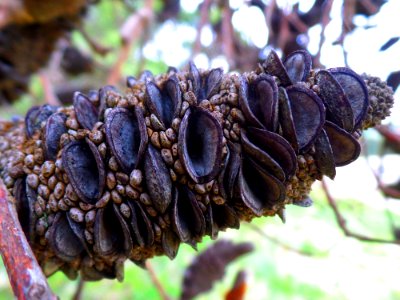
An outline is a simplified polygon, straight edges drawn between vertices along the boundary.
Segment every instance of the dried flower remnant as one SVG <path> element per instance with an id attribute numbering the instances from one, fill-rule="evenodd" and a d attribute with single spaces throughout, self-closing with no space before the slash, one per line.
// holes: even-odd
<path id="1" fill-rule="evenodd" d="M 202 293 L 209 291 L 215 282 L 222 279 L 225 273 L 225 269 L 231 262 L 255 249 L 251 243 L 243 243 L 235 244 L 230 241 L 221 239 L 221 240 L 216 242 L 211 246 L 197 256 L 188 267 L 185 272 L 182 284 L 182 292 L 180 298 L 182 300 L 192 299 Z"/>
<path id="2" fill-rule="evenodd" d="M 48 276 L 60 269 L 72 278 L 79 272 L 85 280 L 123 277 L 123 263 L 127 258 L 141 266 L 145 259 L 158 255 L 176 257 L 181 241 L 195 247 L 205 234 L 215 239 L 220 231 L 229 228 L 239 228 L 241 221 L 263 216 L 281 215 L 287 204 L 310 206 L 308 195 L 313 182 L 325 175 L 335 178 L 335 168 L 353 162 L 360 153 L 359 137 L 362 130 L 377 124 L 389 114 L 393 101 L 393 92 L 379 79 L 365 75 L 359 76 L 348 68 L 313 71 L 308 52 L 300 51 L 288 57 L 284 64 L 273 51 L 258 70 L 240 75 L 224 74 L 220 69 L 200 70 L 191 62 L 188 71 L 169 70 L 167 74 L 154 77 L 149 71 L 138 78 L 129 77 L 127 90 L 123 93 L 108 85 L 88 96 L 76 93 L 73 107 L 53 107 L 46 105 L 32 108 L 23 122 L 0 122 L 0 174 L 9 191 L 16 199 L 21 223 L 43 270 Z"/>

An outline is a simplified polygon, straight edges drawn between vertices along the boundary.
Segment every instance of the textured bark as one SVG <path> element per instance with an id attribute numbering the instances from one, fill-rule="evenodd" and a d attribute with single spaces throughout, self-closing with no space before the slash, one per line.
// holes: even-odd
<path id="1" fill-rule="evenodd" d="M 17 299 L 41 299 L 48 300 L 57 298 L 51 291 L 46 279 L 39 266 L 27 241 L 19 222 L 15 206 L 15 199 L 9 195 L 2 181 L 0 179 L 0 250 L 9 278 L 12 288 Z"/>

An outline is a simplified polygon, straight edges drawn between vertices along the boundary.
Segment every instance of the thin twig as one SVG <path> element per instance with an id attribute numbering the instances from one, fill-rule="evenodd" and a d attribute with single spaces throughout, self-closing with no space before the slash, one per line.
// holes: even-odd
<path id="1" fill-rule="evenodd" d="M 146 0 L 145 6 L 129 17 L 120 30 L 121 34 L 122 45 L 116 62 L 113 67 L 109 75 L 107 80 L 107 84 L 114 85 L 120 81 L 121 77 L 122 67 L 123 65 L 129 57 L 134 42 L 139 40 L 142 35 L 144 34 L 145 30 L 150 23 L 154 16 L 153 11 L 153 0 Z"/>
<path id="2" fill-rule="evenodd" d="M 8 193 L 2 181 L 0 179 L 0 250 L 14 294 L 19 299 L 50 299 L 54 300 L 58 298 L 53 294 L 41 269 L 37 262 L 33 253 L 29 245 L 19 222 L 15 205 L 15 201 Z"/>
<path id="3" fill-rule="evenodd" d="M 230 7 L 229 8 L 229 3 L 228 1 L 224 1 L 222 9 L 222 37 L 223 51 L 228 62 L 229 66 L 234 67 L 235 60 L 234 37 L 234 32 L 232 22 L 232 11 Z"/>
<path id="4" fill-rule="evenodd" d="M 277 44 L 278 48 L 282 49 L 283 52 L 285 52 L 285 47 L 290 39 L 292 34 L 290 31 L 289 23 L 287 18 L 285 14 L 283 14 L 281 19 L 279 32 Z"/>
<path id="5" fill-rule="evenodd" d="M 103 46 L 104 45 L 99 44 L 96 40 L 92 38 L 88 32 L 87 33 L 86 29 L 81 26 L 76 29 L 82 34 L 82 36 L 88 44 L 93 51 L 98 54 L 102 56 L 104 56 L 110 52 L 111 50 L 111 48 Z"/>
<path id="6" fill-rule="evenodd" d="M 373 171 L 373 173 L 377 182 L 379 190 L 381 190 L 385 196 L 397 199 L 400 199 L 400 190 L 397 189 L 393 187 L 385 185 L 382 181 L 380 177 L 377 173 Z"/>
<path id="7" fill-rule="evenodd" d="M 353 28 L 354 27 L 353 20 L 355 13 L 356 0 L 344 0 L 342 11 L 342 30 L 341 39 L 343 43 L 344 39 L 344 38 L 346 34 L 350 32 Z"/>
<path id="8" fill-rule="evenodd" d="M 384 155 L 385 149 L 385 145 L 381 145 L 378 150 L 378 155 L 380 158 L 380 163 L 377 173 L 371 165 L 368 159 L 367 158 L 367 163 L 371 171 L 374 175 L 376 179 L 378 184 L 378 188 L 382 191 L 385 196 L 385 200 L 389 200 L 388 199 L 387 197 L 391 197 L 390 194 L 390 190 L 388 194 L 388 191 L 384 189 L 385 187 L 381 181 L 381 177 L 383 173 L 382 156 Z M 386 215 L 392 231 L 393 232 L 396 239 L 398 239 L 397 231 L 398 231 L 392 214 L 388 206 L 386 206 L 385 209 Z M 363 151 L 364 151 L 364 155 L 368 158 L 369 155 L 368 150 L 368 145 L 365 145 Z"/>
<path id="9" fill-rule="evenodd" d="M 40 72 L 39 74 L 39 78 L 43 89 L 45 102 L 48 104 L 56 106 L 60 106 L 61 104 L 55 93 L 54 88 L 49 78 L 48 74 L 44 72 Z"/>
<path id="10" fill-rule="evenodd" d="M 380 7 L 376 4 L 374 3 L 370 0 L 364 0 L 359 2 L 359 4 L 360 4 L 367 10 L 370 15 L 377 13 Z"/>
<path id="11" fill-rule="evenodd" d="M 74 295 L 72 299 L 73 300 L 81 300 L 81 299 L 83 292 L 84 285 L 85 281 L 80 277 L 78 281 L 78 284 Z"/>
<path id="12" fill-rule="evenodd" d="M 344 47 L 344 44 L 346 36 L 349 32 L 353 30 L 354 26 L 353 22 L 353 18 L 355 13 L 355 10 L 356 0 L 344 0 L 342 11 L 342 30 L 341 34 L 339 38 L 334 44 L 339 45 L 341 46 L 344 60 L 345 66 L 348 67 L 348 54 Z"/>
<path id="13" fill-rule="evenodd" d="M 333 0 L 328 0 L 324 5 L 321 22 L 321 29 L 319 45 L 318 51 L 316 55 L 315 59 L 320 65 L 320 59 L 322 47 L 325 41 L 325 32 L 326 28 L 330 21 L 331 20 L 329 14 L 330 16 L 331 7 L 332 9 Z"/>
<path id="14" fill-rule="evenodd" d="M 385 146 L 389 146 L 392 150 L 396 152 L 400 152 L 400 131 L 396 131 L 385 125 L 379 125 L 381 126 L 376 126 L 375 129 L 376 130 L 382 135 L 385 141 Z"/>
<path id="15" fill-rule="evenodd" d="M 169 297 L 160 281 L 159 281 L 155 272 L 149 260 L 146 260 L 145 265 L 146 269 L 147 269 L 151 279 L 153 283 L 157 289 L 160 295 L 163 300 L 171 300 L 171 298 Z"/>
<path id="16" fill-rule="evenodd" d="M 291 12 L 286 15 L 285 16 L 287 20 L 290 24 L 292 26 L 300 33 L 307 33 L 307 32 L 309 29 L 308 25 L 305 24 L 299 17 L 298 12 L 291 11 Z"/>
<path id="17" fill-rule="evenodd" d="M 376 238 L 369 237 L 361 234 L 355 233 L 349 230 L 347 226 L 347 222 L 341 214 L 334 199 L 330 193 L 327 186 L 325 181 L 323 179 L 322 182 L 322 186 L 327 198 L 328 202 L 332 209 L 334 213 L 336 219 L 339 226 L 342 230 L 345 235 L 346 236 L 355 238 L 361 241 L 379 243 L 400 245 L 400 241 L 396 240 L 388 240 Z"/>
<path id="18" fill-rule="evenodd" d="M 296 248 L 283 242 L 278 239 L 267 234 L 256 225 L 252 223 L 244 223 L 248 226 L 263 237 L 267 239 L 273 243 L 287 250 L 304 256 L 313 257 L 319 256 L 321 254 L 316 254 Z"/>
<path id="19" fill-rule="evenodd" d="M 271 41 L 275 38 L 274 36 L 274 32 L 272 26 L 272 20 L 274 11 L 276 8 L 276 0 L 271 0 L 269 4 L 265 6 L 264 11 L 265 19 L 269 34 L 269 40 Z"/>
<path id="20" fill-rule="evenodd" d="M 200 19 L 200 20 L 197 27 L 197 33 L 192 52 L 192 57 L 201 51 L 201 34 L 202 30 L 205 25 L 209 20 L 209 11 L 213 0 L 206 0 L 201 4 Z"/>

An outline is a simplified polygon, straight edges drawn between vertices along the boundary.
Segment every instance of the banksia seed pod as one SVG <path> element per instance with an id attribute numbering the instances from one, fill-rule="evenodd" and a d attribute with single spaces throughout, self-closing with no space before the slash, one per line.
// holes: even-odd
<path id="1" fill-rule="evenodd" d="M 23 122 L 0 122 L 1 175 L 10 192 L 16 199 L 21 223 L 43 270 L 48 276 L 60 269 L 72 278 L 80 271 L 85 280 L 122 277 L 123 261 L 130 259 L 139 265 L 154 255 L 165 255 L 174 258 L 182 241 L 195 247 L 206 234 L 216 239 L 219 231 L 239 227 L 240 221 L 262 216 L 283 215 L 284 205 L 292 203 L 308 207 L 312 203 L 307 196 L 313 182 L 324 175 L 335 178 L 335 167 L 345 165 L 356 159 L 361 152 L 357 139 L 369 118 L 376 123 L 387 115 L 371 103 L 371 97 L 383 100 L 388 108 L 393 100 L 391 91 L 374 79 L 359 76 L 348 68 L 312 70 L 310 56 L 305 50 L 292 53 L 283 63 L 273 51 L 258 70 L 240 75 L 223 74 L 221 68 L 201 72 L 192 62 L 185 73 L 170 69 L 168 73 L 155 77 L 147 71 L 138 79 L 129 76 L 127 90 L 123 94 L 108 85 L 88 96 L 76 92 L 73 107 L 52 107 L 47 105 L 31 108 Z"/>

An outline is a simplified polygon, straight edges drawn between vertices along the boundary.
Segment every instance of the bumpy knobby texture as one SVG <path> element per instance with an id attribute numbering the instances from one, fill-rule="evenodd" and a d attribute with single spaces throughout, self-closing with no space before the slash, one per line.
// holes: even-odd
<path id="1" fill-rule="evenodd" d="M 85 280 L 97 280 L 103 278 L 123 278 L 123 261 L 130 259 L 139 265 L 156 254 L 175 258 L 181 241 L 194 247 L 206 235 L 216 238 L 219 231 L 239 227 L 241 221 L 248 221 L 255 217 L 279 215 L 283 218 L 285 205 L 292 203 L 308 207 L 312 202 L 307 196 L 313 182 L 323 176 L 335 177 L 335 167 L 345 165 L 355 160 L 360 152 L 359 138 L 362 130 L 386 117 L 393 102 L 392 91 L 376 78 L 358 75 L 347 68 L 312 70 L 310 54 L 298 50 L 281 62 L 274 51 L 255 72 L 241 74 L 223 74 L 221 69 L 199 71 L 192 62 L 185 73 L 170 68 L 166 74 L 154 77 L 147 71 L 139 78 L 128 77 L 126 92 L 120 93 L 110 85 L 86 95 L 76 92 L 73 107 L 54 107 L 47 105 L 32 108 L 27 114 L 24 122 L 2 122 L 0 127 L 1 175 L 11 194 L 16 198 L 21 223 L 43 270 L 48 276 L 60 269 L 72 278 L 80 271 Z"/>

